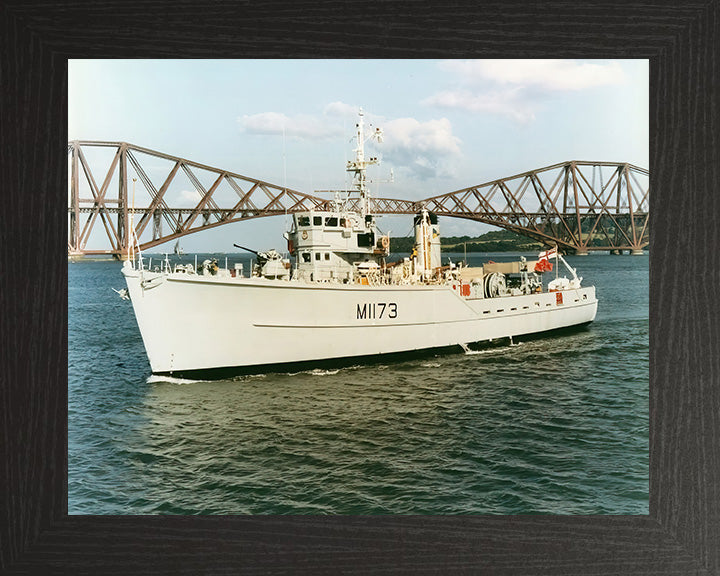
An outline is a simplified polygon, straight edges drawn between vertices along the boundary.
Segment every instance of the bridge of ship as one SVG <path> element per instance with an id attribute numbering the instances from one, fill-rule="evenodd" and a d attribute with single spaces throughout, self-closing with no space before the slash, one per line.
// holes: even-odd
<path id="1" fill-rule="evenodd" d="M 331 200 L 124 142 L 70 141 L 68 147 L 70 170 L 68 255 L 97 254 L 126 255 L 132 236 L 137 237 L 140 249 L 145 250 L 199 231 L 254 218 L 289 214 L 310 210 L 330 210 Z M 423 207 L 441 216 L 457 217 L 485 223 L 518 233 L 548 245 L 558 245 L 567 252 L 584 253 L 595 250 L 639 252 L 649 244 L 649 171 L 628 163 L 568 161 L 421 200 L 371 198 L 371 210 L 378 214 L 414 214 Z M 101 223 L 110 249 L 89 248 L 88 244 L 98 241 L 92 230 Z"/>

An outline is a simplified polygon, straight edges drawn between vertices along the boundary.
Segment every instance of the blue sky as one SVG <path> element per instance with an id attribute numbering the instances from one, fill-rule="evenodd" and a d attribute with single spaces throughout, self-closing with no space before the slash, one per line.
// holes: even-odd
<path id="1" fill-rule="evenodd" d="M 348 187 L 350 181 L 344 169 L 354 147 L 351 141 L 359 107 L 363 108 L 367 122 L 384 130 L 385 140 L 371 149 L 383 161 L 368 174 L 377 180 L 388 179 L 391 169 L 395 182 L 375 184 L 374 193 L 384 197 L 421 199 L 568 160 L 618 161 L 649 168 L 649 68 L 647 60 L 70 60 L 68 139 L 124 141 L 305 192 Z M 263 249 L 283 247 L 284 216 L 227 225 L 183 238 L 185 251 L 233 251 L 233 241 Z M 442 235 L 477 234 L 491 229 L 485 225 L 444 217 L 440 222 Z M 170 205 L 192 205 L 196 193 L 189 183 L 178 180 L 167 196 Z M 409 232 L 411 217 L 382 217 L 380 228 L 400 237 Z M 140 160 L 158 188 L 170 169 L 168 164 Z M 89 247 L 105 247 L 103 227 L 97 223 Z M 99 172 L 108 164 L 100 153 L 92 162 Z M 147 203 L 147 196 L 138 188 L 136 205 Z"/>

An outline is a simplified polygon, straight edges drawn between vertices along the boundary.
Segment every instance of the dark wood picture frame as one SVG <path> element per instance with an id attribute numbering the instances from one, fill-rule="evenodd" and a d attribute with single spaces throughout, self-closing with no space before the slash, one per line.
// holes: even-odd
<path id="1" fill-rule="evenodd" d="M 0 278 L 1 371 L 0 376 L 0 573 L 5 574 L 427 574 L 720 574 L 720 313 L 717 215 L 720 195 L 720 1 L 656 2 L 645 1 L 457 2 L 288 3 L 218 0 L 209 3 L 116 1 L 89 3 L 61 0 L 51 3 L 7 0 L 0 5 L 0 173 L 6 213 L 0 226 L 3 269 Z M 650 315 L 650 513 L 646 516 L 532 516 L 228 517 L 67 516 L 67 305 L 66 230 L 67 60 L 71 58 L 165 57 L 180 58 L 289 57 L 430 58 L 569 57 L 650 59 L 652 209 Z"/>

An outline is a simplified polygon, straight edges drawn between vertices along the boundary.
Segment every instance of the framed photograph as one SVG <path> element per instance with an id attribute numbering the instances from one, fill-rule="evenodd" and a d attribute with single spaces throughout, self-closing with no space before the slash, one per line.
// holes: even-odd
<path id="1" fill-rule="evenodd" d="M 570 5 L 493 4 L 477 7 L 416 5 L 408 14 L 390 5 L 304 14 L 265 4 L 240 8 L 230 5 L 161 7 L 131 4 L 84 7 L 62 2 L 42 7 L 12 1 L 0 10 L 2 133 L 2 179 L 12 211 L 5 224 L 7 260 L 2 329 L 4 346 L 0 467 L 3 519 L 0 529 L 0 569 L 7 574 L 318 573 L 666 574 L 719 573 L 717 474 L 716 316 L 712 302 L 712 263 L 707 247 L 717 245 L 712 195 L 720 183 L 717 166 L 718 76 L 713 51 L 720 9 L 716 1 L 661 8 L 654 4 Z M 493 494 L 493 486 L 476 487 L 473 506 L 462 488 L 463 470 L 456 467 L 456 486 L 443 485 L 442 494 L 432 493 L 434 468 L 415 463 L 418 502 L 385 507 L 383 494 L 393 490 L 392 473 L 379 457 L 370 470 L 350 472 L 346 479 L 377 478 L 378 493 L 356 505 L 334 507 L 332 494 L 307 494 L 293 466 L 335 474 L 331 462 L 309 462 L 299 443 L 295 462 L 287 460 L 272 483 L 259 476 L 230 516 L 215 502 L 203 507 L 178 505 L 171 495 L 199 479 L 179 473 L 194 467 L 179 447 L 193 439 L 193 418 L 220 418 L 255 431 L 253 445 L 262 448 L 262 435 L 278 433 L 271 423 L 231 407 L 233 399 L 216 384 L 206 384 L 214 401 L 190 404 L 183 385 L 165 386 L 150 398 L 156 422 L 128 399 L 122 417 L 101 406 L 92 414 L 73 404 L 69 381 L 91 386 L 93 369 L 127 383 L 137 367 L 123 331 L 69 350 L 73 306 L 84 306 L 97 323 L 122 325 L 121 299 L 110 293 L 113 303 L 76 300 L 61 246 L 67 232 L 68 132 L 69 61 L 176 58 L 279 59 L 292 58 L 356 59 L 530 60 L 563 59 L 649 61 L 649 168 L 653 210 L 649 247 L 650 272 L 649 399 L 610 394 L 597 404 L 596 424 L 606 414 L 607 434 L 650 439 L 634 449 L 649 456 L 649 491 L 622 488 L 628 477 L 644 473 L 630 452 L 624 462 L 606 457 L 576 498 L 565 492 L 550 506 L 552 486 L 547 487 L 540 506 L 514 500 L 510 489 L 501 500 L 482 500 L 481 491 Z M 647 408 L 649 431 L 630 421 L 626 431 L 611 410 L 629 400 Z M 352 425 L 370 416 L 347 396 L 326 401 Z M 240 484 L 220 473 L 201 480 L 206 493 L 239 491 Z M 147 85 L 110 85 L 99 73 L 107 98 L 138 98 Z M 275 419 L 300 408 L 289 394 L 257 398 L 273 404 Z M 422 403 L 407 395 L 404 411 L 383 423 L 393 429 L 422 411 Z M 93 456 L 104 442 L 131 464 L 120 468 Z M 120 437 L 118 419 L 142 419 L 141 439 Z M 151 499 L 132 491 L 149 467 L 156 468 Z M 207 444 L 240 451 L 223 432 L 220 420 Z M 640 364 L 617 367 L 618 393 Z M 394 310 L 387 302 L 382 310 L 358 306 L 356 321 Z M 268 129 L 268 118 L 247 117 L 244 129 Z M 79 427 L 99 426 L 105 431 L 77 442 Z M 631 316 L 622 331 L 622 346 L 634 346 Z M 492 421 L 492 397 L 477 415 Z M 90 361 L 99 354 L 113 357 L 114 367 Z M 476 430 L 477 423 L 457 421 L 457 431 Z M 180 472 L 162 477 L 162 460 Z M 431 357 L 425 369 L 448 372 Z M 260 456 L 273 463 L 272 441 Z M 452 461 L 451 446 L 434 461 Z M 617 151 L 632 135 L 619 132 Z M 553 415 L 561 437 L 564 414 Z M 68 362 L 68 355 L 85 355 L 84 363 Z M 279 495 L 274 507 L 255 506 Z M 557 390 L 559 407 L 572 404 Z M 166 435 L 171 420 L 180 433 Z M 252 475 L 259 459 L 240 474 Z M 288 91 L 303 78 L 288 78 Z M 581 459 L 582 446 L 567 450 Z M 509 110 L 506 94 L 499 113 Z M 441 441 L 426 439 L 441 451 Z M 407 437 L 408 447 L 422 439 Z"/>

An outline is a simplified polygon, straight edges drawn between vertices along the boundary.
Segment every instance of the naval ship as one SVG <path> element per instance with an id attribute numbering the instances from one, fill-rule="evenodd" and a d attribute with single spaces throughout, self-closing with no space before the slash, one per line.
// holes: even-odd
<path id="1" fill-rule="evenodd" d="M 355 159 L 347 162 L 347 171 L 353 174 L 353 193 L 328 203 L 328 209 L 293 214 L 290 229 L 284 234 L 288 249 L 284 255 L 274 249 L 260 252 L 246 275 L 241 264 L 222 268 L 214 259 L 192 264 L 171 264 L 166 256 L 161 266 L 149 267 L 136 245 L 121 269 L 153 374 L 192 376 L 265 371 L 375 356 L 445 348 L 469 351 L 472 344 L 539 333 L 593 322 L 598 304 L 593 286 L 581 287 L 582 280 L 555 249 L 540 253 L 537 260 L 500 263 L 489 262 L 478 268 L 441 262 L 438 217 L 424 208 L 413 217 L 414 247 L 411 255 L 390 263 L 390 238 L 378 231 L 376 214 L 371 213 L 366 176 L 368 166 L 379 163 L 376 157 L 365 158 L 363 114 L 361 110 L 356 132 Z M 543 274 L 553 268 L 563 262 L 571 277 L 557 275 L 544 286 Z M 382 141 L 382 131 L 376 128 L 368 137 Z"/>

